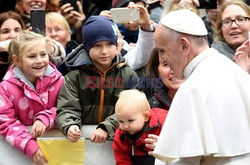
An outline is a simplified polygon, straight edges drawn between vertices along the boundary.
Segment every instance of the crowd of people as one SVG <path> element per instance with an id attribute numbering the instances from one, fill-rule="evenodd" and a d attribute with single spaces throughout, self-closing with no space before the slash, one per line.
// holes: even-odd
<path id="1" fill-rule="evenodd" d="M 24 154 L 36 165 L 42 165 L 47 161 L 36 140 L 40 136 L 47 130 L 51 128 L 56 128 L 70 141 L 74 143 L 84 136 L 81 132 L 82 125 L 98 125 L 89 140 L 93 143 L 104 143 L 109 139 L 113 140 L 114 159 L 117 165 L 228 165 L 247 165 L 250 161 L 250 90 L 248 85 L 250 81 L 250 12 L 249 1 L 239 0 L 218 0 L 216 9 L 199 10 L 199 0 L 160 0 L 157 6 L 151 8 L 156 1 L 148 0 L 80 0 L 73 4 L 68 3 L 64 4 L 57 0 L 16 0 L 15 4 L 10 4 L 9 9 L 0 7 L 0 134 L 11 145 Z M 139 10 L 140 17 L 138 21 L 122 22 L 113 22 L 110 9 L 119 7 L 135 8 Z M 30 22 L 30 12 L 35 9 L 45 10 L 45 35 L 35 33 Z M 31 132 L 25 127 L 32 126 Z M 205 11 L 205 15 L 200 14 Z"/>

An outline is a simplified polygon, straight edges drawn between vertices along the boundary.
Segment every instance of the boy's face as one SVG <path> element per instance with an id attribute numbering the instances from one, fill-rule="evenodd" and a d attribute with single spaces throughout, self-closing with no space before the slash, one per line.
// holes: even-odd
<path id="1" fill-rule="evenodd" d="M 149 121 L 148 120 L 148 118 L 142 110 L 132 109 L 130 108 L 132 107 L 125 107 L 121 109 L 117 111 L 116 111 L 115 115 L 116 113 L 117 121 L 118 119 L 120 129 L 127 132 L 127 133 L 131 135 L 135 134 L 143 129 L 145 122 Z M 140 108 L 142 107 L 138 107 L 136 108 Z M 130 112 L 132 113 L 127 113 Z M 134 106 L 133 108 L 135 108 Z"/>
<path id="2" fill-rule="evenodd" d="M 112 43 L 108 41 L 100 41 L 96 43 L 95 43 L 91 49 L 89 50 L 89 54 L 94 64 L 98 69 L 102 71 L 106 71 L 111 65 L 112 61 L 113 60 L 115 55 L 117 51 L 116 50 L 116 46 Z"/>

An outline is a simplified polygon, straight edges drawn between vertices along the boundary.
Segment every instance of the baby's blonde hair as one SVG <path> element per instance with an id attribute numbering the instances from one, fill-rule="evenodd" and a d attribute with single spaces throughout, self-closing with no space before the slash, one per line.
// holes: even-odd
<path id="1" fill-rule="evenodd" d="M 150 110 L 150 106 L 147 100 L 147 98 L 144 92 L 140 91 L 136 89 L 127 89 L 129 90 L 124 90 L 119 94 L 119 98 L 116 103 L 115 107 L 115 111 L 122 109 L 127 106 L 134 106 L 135 108 L 139 107 L 143 107 L 140 110 L 143 112 L 148 111 Z"/>

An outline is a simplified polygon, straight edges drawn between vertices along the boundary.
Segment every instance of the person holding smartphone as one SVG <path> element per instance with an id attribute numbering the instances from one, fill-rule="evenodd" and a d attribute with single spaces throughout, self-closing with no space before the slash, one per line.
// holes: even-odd
<path id="1" fill-rule="evenodd" d="M 59 1 L 55 0 L 38 0 L 34 1 L 26 0 L 17 0 L 16 6 L 16 10 L 21 16 L 26 26 L 26 28 L 29 28 L 31 26 L 30 23 L 30 11 L 33 9 L 41 9 L 45 10 L 46 14 L 48 12 L 58 12 L 59 10 Z"/>
<path id="2" fill-rule="evenodd" d="M 129 21 L 131 22 L 122 23 L 118 23 L 117 25 L 121 33 L 124 37 L 124 40 L 132 46 L 133 45 L 137 42 L 139 31 L 139 26 L 138 22 L 134 21 Z M 134 2 L 137 6 L 138 5 L 142 6 L 146 8 L 147 6 L 147 2 L 144 0 L 124 0 L 126 1 L 121 1 L 114 7 L 118 8 L 122 7 L 126 7 L 128 6 L 130 2 Z"/>
<path id="3" fill-rule="evenodd" d="M 81 2 L 78 0 L 62 0 L 60 6 L 60 14 L 63 15 L 68 22 L 70 26 L 71 34 L 71 38 L 79 43 L 81 43 L 81 30 L 82 26 L 86 19 L 86 16 L 84 12 L 83 13 L 83 8 Z"/>

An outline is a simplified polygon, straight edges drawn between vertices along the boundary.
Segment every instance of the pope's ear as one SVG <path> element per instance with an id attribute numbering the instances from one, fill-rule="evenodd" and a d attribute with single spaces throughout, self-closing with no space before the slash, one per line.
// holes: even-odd
<path id="1" fill-rule="evenodd" d="M 190 44 L 189 40 L 185 37 L 181 37 L 180 39 L 181 47 L 182 54 L 187 55 L 189 53 L 190 49 Z"/>
<path id="2" fill-rule="evenodd" d="M 150 117 L 150 113 L 151 115 L 150 111 L 147 111 L 144 113 L 145 117 L 145 121 L 148 121 Z"/>

